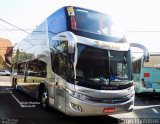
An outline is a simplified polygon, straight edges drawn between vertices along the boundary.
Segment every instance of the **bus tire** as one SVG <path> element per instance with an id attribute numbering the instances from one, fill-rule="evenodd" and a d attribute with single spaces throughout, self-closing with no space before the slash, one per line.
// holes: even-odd
<path id="1" fill-rule="evenodd" d="M 133 108 L 129 110 L 129 112 L 133 112 Z"/>
<path id="2" fill-rule="evenodd" d="M 43 109 L 48 110 L 49 106 L 49 102 L 48 93 L 47 89 L 45 89 L 41 92 L 41 96 L 40 99 L 41 105 Z"/>
<path id="3" fill-rule="evenodd" d="M 141 97 L 143 95 L 140 93 L 135 93 L 136 96 Z"/>

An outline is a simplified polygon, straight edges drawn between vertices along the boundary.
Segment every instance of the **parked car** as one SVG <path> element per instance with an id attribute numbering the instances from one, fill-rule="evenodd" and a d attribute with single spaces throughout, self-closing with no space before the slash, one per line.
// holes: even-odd
<path id="1" fill-rule="evenodd" d="M 0 75 L 3 76 L 9 76 L 10 74 L 11 73 L 7 70 L 0 70 Z"/>

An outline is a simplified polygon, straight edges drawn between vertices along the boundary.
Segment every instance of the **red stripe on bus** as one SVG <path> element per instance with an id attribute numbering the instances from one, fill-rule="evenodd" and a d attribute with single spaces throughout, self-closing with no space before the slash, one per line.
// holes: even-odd
<path id="1" fill-rule="evenodd" d="M 150 77 L 150 73 L 144 73 L 144 77 Z"/>

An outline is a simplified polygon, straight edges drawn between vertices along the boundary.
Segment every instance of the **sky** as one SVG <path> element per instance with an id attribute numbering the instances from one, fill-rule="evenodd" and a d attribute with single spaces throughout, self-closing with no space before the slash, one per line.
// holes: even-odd
<path id="1" fill-rule="evenodd" d="M 122 26 L 124 29 L 129 42 L 138 42 L 144 44 L 151 51 L 160 51 L 160 47 L 157 45 L 160 40 L 160 0 L 0 0 L 0 18 L 16 26 L 25 30 L 26 32 L 30 32 L 34 29 L 46 18 L 52 13 L 58 9 L 63 6 L 72 5 L 91 9 L 105 13 L 111 15 L 116 23 Z M 5 23 L 0 20 L 0 37 L 10 39 L 13 44 L 18 43 L 28 34 L 21 31 Z"/>

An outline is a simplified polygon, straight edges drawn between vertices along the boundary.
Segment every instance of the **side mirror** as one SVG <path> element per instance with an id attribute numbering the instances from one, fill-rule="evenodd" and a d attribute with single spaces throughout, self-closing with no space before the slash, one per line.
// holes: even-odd
<path id="1" fill-rule="evenodd" d="M 142 49 L 144 52 L 144 62 L 149 62 L 149 52 L 147 48 L 143 45 L 138 43 L 130 43 L 131 48 L 132 47 L 136 47 Z"/>

